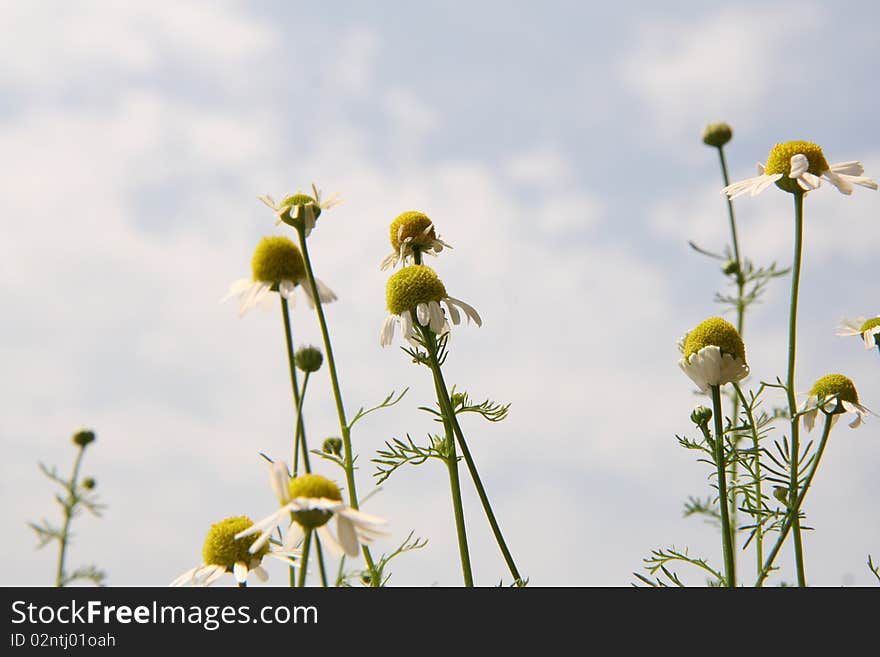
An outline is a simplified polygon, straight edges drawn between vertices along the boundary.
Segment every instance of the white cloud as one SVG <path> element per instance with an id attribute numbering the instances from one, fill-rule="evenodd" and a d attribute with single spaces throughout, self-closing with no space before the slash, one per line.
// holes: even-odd
<path id="1" fill-rule="evenodd" d="M 621 65 L 620 74 L 633 93 L 646 104 L 645 112 L 658 128 L 658 137 L 674 142 L 684 135 L 690 135 L 710 120 L 725 120 L 742 129 L 754 124 L 755 115 L 768 103 L 788 105 L 790 101 L 774 100 L 772 92 L 779 96 L 785 80 L 780 80 L 778 72 L 797 61 L 811 62 L 817 59 L 811 34 L 821 23 L 821 14 L 816 6 L 800 3 L 795 6 L 752 7 L 747 11 L 730 8 L 685 20 L 641 22 L 635 29 L 634 48 Z"/>

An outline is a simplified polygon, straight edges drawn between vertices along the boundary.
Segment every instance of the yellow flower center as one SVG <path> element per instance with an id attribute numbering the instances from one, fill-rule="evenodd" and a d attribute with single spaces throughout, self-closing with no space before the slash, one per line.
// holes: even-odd
<path id="1" fill-rule="evenodd" d="M 204 564 L 216 565 L 225 567 L 227 571 L 231 572 L 236 561 L 248 564 L 255 559 L 261 559 L 269 550 L 268 544 L 264 546 L 254 554 L 249 554 L 249 549 L 258 537 L 258 533 L 235 540 L 234 535 L 252 526 L 253 522 L 247 516 L 236 516 L 227 518 L 217 523 L 212 524 L 205 541 L 202 552 Z"/>
<path id="2" fill-rule="evenodd" d="M 724 319 L 717 317 L 713 317 L 704 321 L 686 335 L 684 346 L 684 355 L 686 359 L 700 350 L 709 346 L 717 346 L 723 354 L 729 354 L 745 362 L 745 349 L 744 344 L 736 328 Z"/>
<path id="3" fill-rule="evenodd" d="M 860 332 L 864 332 L 880 326 L 880 317 L 875 317 L 877 318 L 870 319 L 865 322 L 860 329 Z"/>
<path id="4" fill-rule="evenodd" d="M 298 206 L 310 205 L 315 219 L 319 217 L 321 213 L 321 209 L 314 198 L 306 194 L 298 193 L 284 199 L 279 206 L 279 210 L 278 215 L 282 222 L 299 229 L 303 226 L 303 215 L 301 210 L 298 217 L 294 217 L 291 211 Z"/>
<path id="5" fill-rule="evenodd" d="M 829 374 L 818 379 L 814 384 L 809 393 L 811 396 L 815 396 L 820 402 L 832 396 L 836 396 L 838 400 L 837 404 L 831 413 L 843 413 L 845 410 L 840 402 L 845 401 L 856 404 L 860 403 L 856 389 L 852 380 L 841 374 Z"/>
<path id="6" fill-rule="evenodd" d="M 305 474 L 290 480 L 288 484 L 288 492 L 291 499 L 302 497 L 307 498 L 324 498 L 332 500 L 341 501 L 342 497 L 338 486 L 327 478 L 317 474 Z M 325 524 L 332 517 L 332 512 L 320 509 L 292 512 L 293 518 L 303 527 L 309 529 L 315 529 Z"/>
<path id="7" fill-rule="evenodd" d="M 820 176 L 830 169 L 821 147 L 814 143 L 805 141 L 791 141 L 783 143 L 779 143 L 774 146 L 768 157 L 764 173 L 772 175 L 782 173 L 783 177 L 776 182 L 777 186 L 785 191 L 792 193 L 803 191 L 796 180 L 788 177 L 791 172 L 791 159 L 796 155 L 801 154 L 806 156 L 809 164 L 808 169 L 809 173 Z"/>
<path id="8" fill-rule="evenodd" d="M 408 239 L 411 246 L 422 248 L 429 247 L 436 237 L 435 231 L 430 218 L 421 212 L 413 211 L 401 213 L 390 225 L 390 240 L 393 248 L 398 251 L 403 243 Z"/>
<path id="9" fill-rule="evenodd" d="M 447 297 L 445 286 L 432 269 L 424 265 L 411 265 L 400 270 L 389 278 L 386 288 L 386 300 L 388 309 L 393 315 L 398 315 L 406 311 L 412 311 L 419 303 L 438 302 Z"/>
<path id="10" fill-rule="evenodd" d="M 283 280 L 289 280 L 295 283 L 305 277 L 305 268 L 299 248 L 288 238 L 282 236 L 264 237 L 259 243 L 252 258 L 251 265 L 254 280 L 269 283 L 276 287 Z"/>

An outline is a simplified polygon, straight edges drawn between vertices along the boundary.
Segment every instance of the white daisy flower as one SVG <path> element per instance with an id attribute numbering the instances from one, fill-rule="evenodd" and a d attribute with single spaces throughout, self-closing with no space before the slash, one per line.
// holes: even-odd
<path id="1" fill-rule="evenodd" d="M 860 316 L 855 323 L 844 320 L 839 327 L 837 334 L 839 336 L 850 336 L 857 335 L 861 337 L 864 342 L 866 349 L 870 349 L 876 346 L 880 349 L 880 316 L 866 320 Z"/>
<path id="2" fill-rule="evenodd" d="M 423 213 L 415 211 L 409 211 L 401 214 L 390 224 L 390 239 L 393 251 L 381 262 L 381 269 L 385 270 L 396 266 L 399 261 L 405 266 L 411 260 L 415 263 L 415 253 L 435 256 L 445 248 L 453 248 L 440 238 L 431 220 Z"/>
<path id="3" fill-rule="evenodd" d="M 300 250 L 290 239 L 282 236 L 264 237 L 257 246 L 251 261 L 252 279 L 240 279 L 232 283 L 227 294 L 221 299 L 222 303 L 236 296 L 240 301 L 239 316 L 271 299 L 271 292 L 277 292 L 292 304 L 295 300 L 294 293 L 297 287 L 301 287 L 310 306 L 314 308 L 314 301 Z M 327 303 L 337 300 L 335 293 L 321 281 L 316 279 L 316 285 L 321 303 Z"/>
<path id="4" fill-rule="evenodd" d="M 272 197 L 268 195 L 260 196 L 259 200 L 276 213 L 277 217 L 276 225 L 284 223 L 296 228 L 303 227 L 307 237 L 315 226 L 317 219 L 323 210 L 329 209 L 342 202 L 338 194 L 332 194 L 327 200 L 322 200 L 321 193 L 313 183 L 312 185 L 313 197 L 301 192 L 287 197 L 277 204 Z"/>
<path id="5" fill-rule="evenodd" d="M 273 532 L 284 524 L 287 528 L 282 547 L 286 550 L 292 550 L 302 540 L 305 530 L 317 530 L 323 544 L 338 556 L 343 554 L 353 557 L 358 555 L 360 545 L 370 543 L 375 538 L 385 534 L 378 528 L 387 521 L 352 508 L 344 503 L 339 489 L 332 481 L 318 474 L 306 474 L 291 479 L 284 463 L 276 462 L 270 465 L 270 483 L 281 505 L 275 512 L 236 534 L 237 539 L 259 534 L 250 547 L 250 553 L 257 553 L 264 548 Z M 336 537 L 328 528 L 327 523 L 332 517 L 336 518 Z"/>
<path id="6" fill-rule="evenodd" d="M 250 573 L 254 574 L 263 583 L 269 578 L 261 564 L 263 557 L 270 556 L 292 565 L 300 554 L 296 551 L 278 547 L 274 545 L 265 545 L 253 552 L 249 551 L 256 538 L 239 538 L 235 535 L 252 526 L 253 522 L 247 516 L 236 516 L 227 518 L 211 526 L 203 547 L 203 562 L 198 566 L 185 572 L 172 582 L 170 586 L 180 586 L 188 584 L 199 586 L 208 586 L 227 573 L 231 573 L 239 585 L 245 584 Z"/>
<path id="7" fill-rule="evenodd" d="M 741 380 L 749 374 L 749 367 L 746 360 L 744 343 L 735 327 L 722 318 L 714 317 L 704 321 L 683 337 L 679 344 L 682 355 L 678 365 L 704 394 L 712 386 L 718 386 Z"/>
<path id="8" fill-rule="evenodd" d="M 852 429 L 860 426 L 867 414 L 874 414 L 870 410 L 860 404 L 857 391 L 851 379 L 841 374 L 829 374 L 818 379 L 808 393 L 808 398 L 802 409 L 804 424 L 808 431 L 812 431 L 819 410 L 831 417 L 832 427 L 838 416 L 846 412 L 854 413 L 855 417 L 849 424 Z"/>
<path id="9" fill-rule="evenodd" d="M 414 322 L 431 329 L 436 335 L 443 335 L 450 330 L 441 302 L 445 305 L 453 324 L 459 325 L 462 313 L 479 327 L 483 323 L 476 310 L 468 304 L 447 295 L 445 286 L 432 269 L 424 265 L 411 265 L 401 269 L 389 278 L 386 288 L 386 300 L 389 313 L 384 322 L 380 334 L 380 345 L 384 347 L 392 343 L 396 324 L 400 323 L 402 336 L 413 344 L 417 336 Z"/>
<path id="10" fill-rule="evenodd" d="M 814 143 L 803 141 L 791 141 L 783 143 L 776 144 L 770 152 L 766 165 L 758 164 L 758 176 L 733 183 L 722 190 L 731 200 L 747 193 L 754 197 L 774 183 L 783 190 L 791 193 L 798 192 L 808 192 L 819 188 L 823 178 L 832 184 L 842 193 L 848 195 L 852 193 L 854 184 L 875 190 L 879 189 L 877 182 L 864 176 L 864 168 L 859 161 L 850 161 L 829 165 L 820 147 Z"/>

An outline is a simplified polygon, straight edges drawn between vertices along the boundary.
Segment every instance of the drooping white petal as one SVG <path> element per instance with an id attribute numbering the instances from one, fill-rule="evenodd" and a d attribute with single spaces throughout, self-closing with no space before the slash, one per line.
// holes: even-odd
<path id="1" fill-rule="evenodd" d="M 288 484 L 290 480 L 290 475 L 286 466 L 282 461 L 276 461 L 269 465 L 269 480 L 270 486 L 274 494 L 280 505 L 284 505 L 290 500 L 288 490 Z"/>
<path id="2" fill-rule="evenodd" d="M 319 298 L 322 303 L 329 303 L 337 300 L 337 295 L 324 283 L 319 279 L 316 278 L 315 281 Z"/>
<path id="3" fill-rule="evenodd" d="M 304 534 L 303 528 L 297 522 L 292 521 L 289 526 L 283 540 L 282 549 L 288 552 L 290 552 L 297 548 L 303 538 Z"/>
<path id="4" fill-rule="evenodd" d="M 445 300 L 447 308 L 449 312 L 450 318 L 455 325 L 459 325 L 461 319 L 460 314 L 457 308 L 454 303 L 450 303 L 447 298 L 447 300 Z"/>
<path id="5" fill-rule="evenodd" d="M 250 573 L 251 571 L 259 581 L 265 583 L 269 578 L 267 571 L 260 565 L 258 565 L 250 569 Z"/>
<path id="6" fill-rule="evenodd" d="M 428 326 L 430 318 L 429 311 L 428 307 L 426 303 L 419 303 L 416 308 L 416 315 L 418 323 L 423 326 Z"/>
<path id="7" fill-rule="evenodd" d="M 439 335 L 445 333 L 444 329 L 447 329 L 445 317 L 439 303 L 435 301 L 431 301 L 428 305 L 430 316 L 430 326 L 432 331 Z"/>
<path id="8" fill-rule="evenodd" d="M 679 359 L 679 366 L 692 381 L 699 387 L 702 392 L 706 392 L 710 386 L 716 386 L 740 380 L 749 374 L 749 367 L 743 360 L 730 354 L 723 354 L 718 346 L 707 346 L 686 358 Z"/>
<path id="9" fill-rule="evenodd" d="M 864 168 L 861 162 L 857 161 L 848 161 L 844 162 L 829 165 L 829 170 L 837 174 L 842 174 L 850 176 L 862 176 L 864 173 Z"/>
<path id="10" fill-rule="evenodd" d="M 805 191 L 812 191 L 819 188 L 821 185 L 821 181 L 819 177 L 807 172 L 803 172 L 797 179 L 798 185 Z"/>
<path id="11" fill-rule="evenodd" d="M 239 279 L 230 284 L 230 286 L 226 295 L 220 299 L 220 303 L 223 303 L 234 297 L 238 297 L 250 290 L 250 289 L 255 282 L 250 279 L 245 278 L 243 279 Z"/>
<path id="12" fill-rule="evenodd" d="M 214 565 L 208 572 L 202 583 L 203 586 L 208 586 L 217 580 L 225 574 L 226 570 L 223 566 Z"/>
<path id="13" fill-rule="evenodd" d="M 349 519 L 342 515 L 336 515 L 338 541 L 347 555 L 355 558 L 358 554 L 359 544 L 353 523 Z"/>
<path id="14" fill-rule="evenodd" d="M 401 334 L 404 339 L 410 339 L 414 336 L 412 318 L 410 311 L 405 311 L 400 314 Z"/>
<path id="15" fill-rule="evenodd" d="M 333 535 L 326 524 L 317 529 L 319 535 L 322 543 L 324 545 L 330 550 L 334 557 L 340 557 L 345 553 L 342 547 Z"/>
<path id="16" fill-rule="evenodd" d="M 789 178 L 795 179 L 801 177 L 809 168 L 809 161 L 805 154 L 796 154 L 790 158 L 790 167 Z"/>
<path id="17" fill-rule="evenodd" d="M 384 271 L 395 266 L 398 261 L 398 253 L 395 251 L 390 254 L 383 259 L 380 265 L 380 270 Z"/>
<path id="18" fill-rule="evenodd" d="M 249 570 L 248 566 L 245 562 L 239 561 L 235 561 L 233 568 L 233 574 L 236 581 L 240 584 L 246 582 Z"/>
<path id="19" fill-rule="evenodd" d="M 296 284 L 292 281 L 284 279 L 280 282 L 278 291 L 281 296 L 289 301 L 292 306 L 296 298 L 294 295 Z"/>
<path id="20" fill-rule="evenodd" d="M 380 334 L 380 341 L 379 339 L 380 346 L 384 347 L 393 343 L 394 329 L 397 322 L 397 317 L 389 314 L 384 320 Z"/>
<path id="21" fill-rule="evenodd" d="M 842 193 L 849 196 L 853 190 L 853 185 L 846 179 L 848 178 L 830 171 L 826 171 L 823 175 L 827 179 Z"/>
<path id="22" fill-rule="evenodd" d="M 451 303 L 457 306 L 464 312 L 467 317 L 475 323 L 478 327 L 482 327 L 482 320 L 476 309 L 461 300 L 451 297 L 447 297 L 445 300 L 447 307 Z"/>

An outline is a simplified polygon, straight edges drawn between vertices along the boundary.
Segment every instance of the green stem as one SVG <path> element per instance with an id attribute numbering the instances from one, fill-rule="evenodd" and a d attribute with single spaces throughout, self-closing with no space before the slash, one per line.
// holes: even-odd
<path id="1" fill-rule="evenodd" d="M 55 587 L 63 587 L 65 583 L 65 571 L 64 566 L 67 548 L 69 540 L 69 528 L 73 513 L 73 509 L 77 502 L 76 488 L 79 470 L 84 453 L 85 447 L 81 445 L 76 457 L 71 477 L 67 485 L 68 493 L 68 497 L 64 505 L 64 521 L 60 537 L 60 541 L 59 556 L 57 565 Z"/>
<path id="2" fill-rule="evenodd" d="M 817 470 L 831 430 L 832 415 L 826 413 L 826 419 L 816 456 L 813 462 L 803 488 L 797 497 L 794 503 L 789 509 L 777 540 L 770 552 L 765 563 L 758 576 L 755 587 L 760 587 L 768 575 L 775 559 L 790 530 L 797 524 L 801 507 Z M 789 491 L 789 499 L 792 492 Z"/>
<path id="3" fill-rule="evenodd" d="M 297 231 L 309 285 L 318 318 L 328 365 L 344 449 L 344 461 L 349 500 L 350 505 L 354 510 L 359 508 L 356 489 L 350 432 L 350 428 L 347 422 L 329 333 L 310 259 L 304 227 L 299 227 Z M 371 576 L 371 586 L 379 587 L 379 575 L 368 546 L 362 545 L 362 551 Z"/>
<path id="4" fill-rule="evenodd" d="M 736 584 L 735 571 L 735 564 L 733 556 L 733 543 L 728 510 L 727 475 L 725 463 L 724 437 L 720 387 L 712 384 L 711 389 L 713 408 L 713 416 L 715 429 L 714 450 L 714 458 L 717 469 L 719 497 L 719 506 L 721 515 L 723 556 L 725 564 L 725 582 L 727 587 L 735 588 Z"/>
<path id="5" fill-rule="evenodd" d="M 743 272 L 743 265 L 740 251 L 733 200 L 725 195 L 727 203 L 732 246 L 736 267 L 737 301 L 736 305 L 737 315 L 736 328 L 742 338 L 744 329 L 745 304 L 744 299 L 745 280 Z M 730 508 L 731 528 L 735 562 L 737 555 L 736 545 L 737 519 L 737 506 L 734 494 L 730 501 Z M 721 168 L 725 187 L 730 185 L 726 159 L 722 145 L 718 149 Z M 739 415 L 739 398 L 735 391 L 731 396 L 733 425 L 736 426 Z M 738 480 L 738 460 L 733 458 L 730 469 L 731 481 L 735 487 Z M 739 436 L 734 435 L 733 442 L 734 448 L 738 448 Z"/>
<path id="6" fill-rule="evenodd" d="M 804 192 L 798 191 L 793 194 L 795 207 L 795 229 L 789 323 L 789 344 L 786 389 L 791 420 L 790 425 L 791 442 L 790 461 L 790 494 L 796 495 L 799 488 L 798 470 L 799 466 L 799 426 L 795 393 L 795 367 L 798 299 L 802 258 L 803 234 L 803 206 Z M 792 520 L 798 587 L 806 587 L 803 551 L 799 517 L 795 514 Z"/>
<path id="7" fill-rule="evenodd" d="M 437 377 L 441 400 L 441 409 L 444 415 L 449 418 L 480 500 L 497 543 L 514 581 L 514 585 L 520 586 L 524 584 L 500 528 L 471 454 L 456 415 L 435 353 L 433 359 L 432 366 Z"/>
<path id="8" fill-rule="evenodd" d="M 298 585 L 301 588 L 305 586 L 306 575 L 307 571 L 307 566 L 313 530 L 311 529 L 306 529 L 303 544 Z"/>
<path id="9" fill-rule="evenodd" d="M 754 495 L 757 519 L 755 529 L 756 561 L 757 574 L 760 574 L 763 563 L 763 543 L 764 539 L 763 530 L 763 498 L 761 482 L 761 473 L 759 453 L 760 446 L 759 442 L 760 438 L 756 428 L 754 416 L 741 388 L 737 382 L 732 382 L 737 398 L 741 401 L 747 415 L 752 435 L 752 446 L 754 454 Z"/>
<path id="10" fill-rule="evenodd" d="M 440 367 L 437 355 L 437 344 L 435 334 L 428 328 L 419 326 L 428 350 L 438 403 L 443 411 L 443 420 L 447 450 L 445 461 L 447 467 L 450 485 L 464 583 L 466 587 L 473 587 L 473 578 L 470 560 L 461 494 L 455 439 L 450 418 L 445 409 L 445 388 L 439 377 Z"/>
<path id="11" fill-rule="evenodd" d="M 298 469 L 300 449 L 301 447 L 304 466 L 306 473 L 311 472 L 304 429 L 304 421 L 302 415 L 302 408 L 304 401 L 308 384 L 310 373 L 306 372 L 304 376 L 302 391 L 296 408 L 297 414 L 295 436 L 295 444 L 293 462 L 293 477 L 298 476 Z"/>

